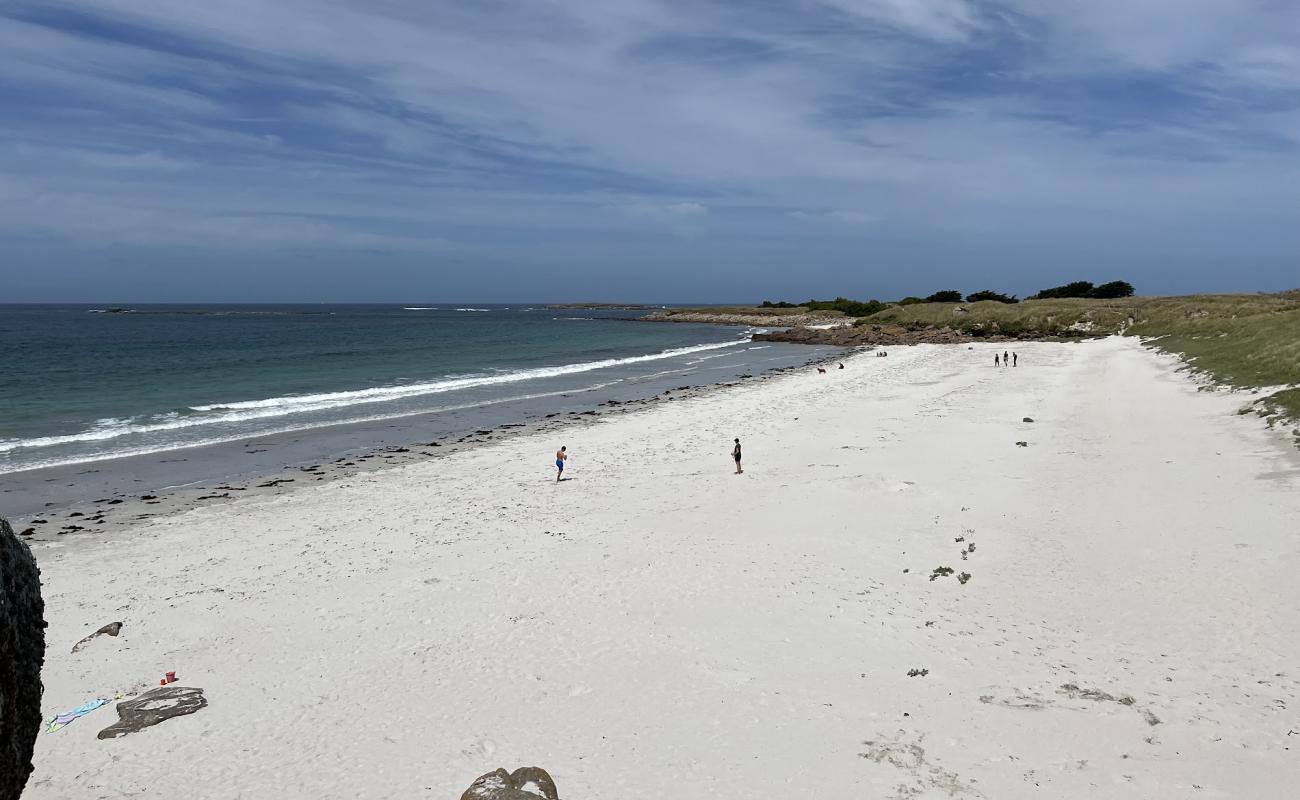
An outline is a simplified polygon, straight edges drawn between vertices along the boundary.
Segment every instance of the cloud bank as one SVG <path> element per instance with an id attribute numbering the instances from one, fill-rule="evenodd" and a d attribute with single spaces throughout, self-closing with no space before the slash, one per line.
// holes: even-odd
<path id="1" fill-rule="evenodd" d="M 341 275 L 391 274 L 386 291 L 493 299 L 506 275 L 528 296 L 564 296 L 566 281 L 601 281 L 605 295 L 661 299 L 738 299 L 799 289 L 889 296 L 970 279 L 1023 292 L 1062 277 L 1127 277 L 1150 291 L 1278 288 L 1296 282 L 1300 224 L 1300 5 L 1274 0 L 793 0 L 784 3 L 542 0 L 529 4 L 322 0 L 15 0 L 0 11 L 0 267 L 18 299 L 50 299 L 66 286 L 112 285 L 114 257 L 127 253 L 185 292 L 185 262 L 252 264 L 284 300 L 310 273 L 308 254 Z"/>

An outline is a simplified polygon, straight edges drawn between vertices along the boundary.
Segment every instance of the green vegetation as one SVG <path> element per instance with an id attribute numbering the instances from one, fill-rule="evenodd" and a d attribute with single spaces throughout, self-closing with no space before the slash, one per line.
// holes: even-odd
<path id="1" fill-rule="evenodd" d="M 957 303 L 962 302 L 963 296 L 961 292 L 956 290 L 941 290 L 925 298 L 925 302 L 936 303 Z"/>
<path id="2" fill-rule="evenodd" d="M 989 290 L 983 290 L 966 295 L 966 301 L 971 303 L 983 301 L 993 301 L 1006 304 L 1012 304 L 1020 302 L 1014 295 L 1007 295 Z"/>
<path id="3" fill-rule="evenodd" d="M 1113 281 L 1095 287 L 1090 281 L 1077 281 L 1065 285 L 1042 290 L 1035 295 L 1031 299 L 1089 298 L 1094 299 L 1114 299 L 1133 296 L 1135 290 L 1131 283 L 1124 281 Z"/>
<path id="4" fill-rule="evenodd" d="M 798 308 L 807 311 L 835 311 L 848 316 L 859 317 L 867 316 L 887 308 L 888 304 L 877 300 L 859 301 L 837 296 L 834 300 L 810 300 L 800 304 L 796 304 L 783 301 L 774 302 L 765 300 L 761 305 L 760 309 L 793 309 Z"/>

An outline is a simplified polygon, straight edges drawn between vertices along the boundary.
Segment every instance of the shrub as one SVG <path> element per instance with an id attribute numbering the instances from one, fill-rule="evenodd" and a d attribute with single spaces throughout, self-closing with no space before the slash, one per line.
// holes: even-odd
<path id="1" fill-rule="evenodd" d="M 1020 301 L 1013 295 L 1010 296 L 988 290 L 985 290 L 966 295 L 965 302 L 976 302 L 990 300 L 1010 304 L 1018 303 Z"/>
<path id="2" fill-rule="evenodd" d="M 1013 336 L 1018 336 L 1030 330 L 1030 326 L 1023 320 L 1007 320 L 997 322 L 998 332 L 1004 335 Z"/>
<path id="3" fill-rule="evenodd" d="M 888 304 L 875 300 L 871 300 L 864 302 L 841 297 L 831 300 L 810 300 L 803 304 L 811 310 L 832 310 L 839 311 L 848 316 L 862 317 L 871 315 L 887 308 Z"/>
<path id="4" fill-rule="evenodd" d="M 927 301 L 925 299 L 913 296 L 909 296 L 898 301 L 898 304 L 903 306 L 923 303 Z"/>
<path id="5" fill-rule="evenodd" d="M 1133 296 L 1135 289 L 1131 284 L 1125 281 L 1120 280 L 1106 283 L 1096 287 L 1089 292 L 1087 297 L 1097 299 L 1108 299 L 1128 297 Z"/>
<path id="6" fill-rule="evenodd" d="M 1094 288 L 1094 284 L 1089 281 L 1076 281 L 1065 285 L 1041 290 L 1030 299 L 1080 298 L 1089 297 Z"/>
<path id="7" fill-rule="evenodd" d="M 954 290 L 945 290 L 936 292 L 926 298 L 924 302 L 937 303 L 957 303 L 962 302 L 962 292 Z"/>

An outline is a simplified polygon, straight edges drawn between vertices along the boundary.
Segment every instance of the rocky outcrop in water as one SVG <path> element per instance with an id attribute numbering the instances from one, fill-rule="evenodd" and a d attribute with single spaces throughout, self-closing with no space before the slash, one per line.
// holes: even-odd
<path id="1" fill-rule="evenodd" d="M 45 636 L 39 570 L 29 548 L 15 536 L 8 522 L 0 517 L 0 800 L 18 800 L 32 770 L 31 760 L 35 739 L 41 723 L 40 701 L 42 689 L 40 674 L 45 652 Z"/>
<path id="2" fill-rule="evenodd" d="M 551 777 L 545 770 L 538 767 L 522 767 L 509 774 L 502 768 L 478 777 L 461 796 L 461 800 L 558 800 L 557 789 Z"/>

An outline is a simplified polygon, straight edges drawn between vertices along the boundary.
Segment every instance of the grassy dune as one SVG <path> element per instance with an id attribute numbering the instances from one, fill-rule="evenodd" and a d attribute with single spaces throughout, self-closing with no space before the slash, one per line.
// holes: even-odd
<path id="1" fill-rule="evenodd" d="M 1225 385 L 1237 387 L 1293 386 L 1272 395 L 1263 404 L 1269 409 L 1300 420 L 1300 289 L 1278 294 L 1202 295 L 1179 297 L 1137 297 L 1112 300 L 1063 299 L 1026 301 L 1015 305 L 992 302 L 893 306 L 872 316 L 858 319 L 856 324 L 897 324 L 905 326 L 950 327 L 978 335 L 993 333 L 1042 336 L 1123 334 L 1150 337 L 1152 345 L 1183 356 L 1190 367 Z"/>

